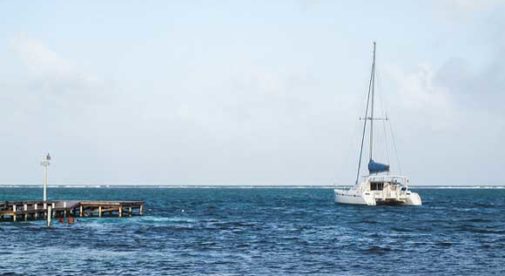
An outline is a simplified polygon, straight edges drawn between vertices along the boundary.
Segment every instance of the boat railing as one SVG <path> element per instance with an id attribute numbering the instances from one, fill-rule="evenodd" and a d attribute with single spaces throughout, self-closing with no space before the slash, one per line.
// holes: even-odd
<path id="1" fill-rule="evenodd" d="M 369 181 L 380 182 L 389 182 L 396 183 L 404 185 L 406 185 L 408 181 L 407 177 L 403 176 L 395 175 L 371 175 L 367 177 Z"/>

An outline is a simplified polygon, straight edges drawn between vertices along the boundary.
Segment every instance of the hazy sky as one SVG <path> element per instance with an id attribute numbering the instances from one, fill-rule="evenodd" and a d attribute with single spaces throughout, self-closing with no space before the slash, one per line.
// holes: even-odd
<path id="1" fill-rule="evenodd" d="M 50 169 L 50 182 L 61 184 L 123 184 L 210 185 L 214 184 L 263 185 L 352 184 L 355 177 L 361 122 L 370 67 L 372 40 L 378 42 L 378 105 L 383 106 L 391 119 L 402 171 L 414 185 L 463 185 L 504 184 L 501 173 L 505 165 L 505 1 L 478 0 L 387 1 L 222 1 L 0 1 L 0 143 L 2 151 L 0 184 L 36 184 L 42 181 L 41 157 L 49 150 L 54 159 Z M 388 155 L 377 151 L 377 161 L 387 161 Z M 394 169 L 398 169 L 394 156 L 388 152 Z"/>

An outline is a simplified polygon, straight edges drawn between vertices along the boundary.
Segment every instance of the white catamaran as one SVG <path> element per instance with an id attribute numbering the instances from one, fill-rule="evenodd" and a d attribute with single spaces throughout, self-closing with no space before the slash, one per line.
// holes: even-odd
<path id="1" fill-rule="evenodd" d="M 419 194 L 410 191 L 407 186 L 408 180 L 406 176 L 392 175 L 389 174 L 390 165 L 380 163 L 373 161 L 373 124 L 374 120 L 382 120 L 387 118 L 374 118 L 375 66 L 376 42 L 373 42 L 373 57 L 371 75 L 369 85 L 363 128 L 357 174 L 355 185 L 349 189 L 335 189 L 335 202 L 343 204 L 378 205 L 384 204 L 391 205 L 423 205 Z M 369 122 L 369 158 L 368 167 L 369 175 L 363 177 L 363 181 L 359 183 L 363 149 L 368 120 Z"/>

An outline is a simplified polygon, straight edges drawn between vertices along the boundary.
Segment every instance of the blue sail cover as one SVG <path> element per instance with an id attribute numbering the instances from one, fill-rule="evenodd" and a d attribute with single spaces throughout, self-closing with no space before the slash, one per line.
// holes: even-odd
<path id="1" fill-rule="evenodd" d="M 389 165 L 376 162 L 372 160 L 370 160 L 368 164 L 368 169 L 370 174 L 376 173 L 385 172 L 389 171 Z"/>

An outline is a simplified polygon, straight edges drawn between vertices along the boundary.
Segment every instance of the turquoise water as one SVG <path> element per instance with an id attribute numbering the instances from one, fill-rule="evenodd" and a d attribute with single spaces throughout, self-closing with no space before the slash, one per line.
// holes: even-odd
<path id="1" fill-rule="evenodd" d="M 264 188 L 242 189 L 221 188 L 201 189 L 183 188 L 179 189 L 147 188 L 53 188 L 48 191 L 52 199 L 97 199 L 146 200 L 146 216 L 129 218 L 79 218 L 75 225 L 56 224 L 48 229 L 43 221 L 0 223 L 0 235 L 2 239 L 0 273 L 74 275 L 90 274 L 103 275 L 123 274 L 138 275 L 182 274 L 250 274 L 273 275 L 314 273 L 319 274 L 399 274 L 444 275 L 505 274 L 505 189 L 419 189 L 425 205 L 418 207 L 400 207 L 382 206 L 376 207 L 335 205 L 333 201 L 333 191 L 329 189 L 304 189 Z M 0 188 L 0 200 L 36 199 L 41 197 L 41 190 L 33 188 Z"/>

